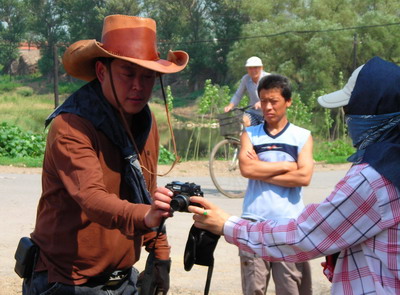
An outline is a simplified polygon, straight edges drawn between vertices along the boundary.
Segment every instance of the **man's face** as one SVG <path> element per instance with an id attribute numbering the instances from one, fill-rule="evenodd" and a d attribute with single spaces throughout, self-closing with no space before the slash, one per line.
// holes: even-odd
<path id="1" fill-rule="evenodd" d="M 263 69 L 263 67 L 259 66 L 257 67 L 247 67 L 247 70 L 248 74 L 253 80 L 258 81 L 261 75 L 261 73 Z"/>
<path id="2" fill-rule="evenodd" d="M 131 115 L 139 113 L 146 105 L 150 99 L 156 76 L 156 72 L 150 70 L 129 62 L 118 59 L 114 59 L 111 63 L 110 67 L 111 67 L 114 85 L 118 98 L 120 104 L 124 113 Z M 96 70 L 97 76 L 101 84 L 104 96 L 115 108 L 119 107 L 114 97 L 110 80 L 110 76 L 106 65 L 100 62 L 96 62 Z"/>
<path id="3" fill-rule="evenodd" d="M 269 90 L 262 89 L 260 92 L 260 96 L 261 108 L 263 112 L 264 119 L 267 123 L 272 125 L 277 123 L 281 121 L 286 115 L 286 109 L 291 105 L 292 101 L 290 98 L 287 102 L 281 93 L 281 89 L 274 88 Z"/>

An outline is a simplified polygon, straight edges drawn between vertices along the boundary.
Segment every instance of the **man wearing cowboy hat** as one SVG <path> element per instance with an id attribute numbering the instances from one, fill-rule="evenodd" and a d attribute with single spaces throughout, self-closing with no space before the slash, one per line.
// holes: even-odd
<path id="1" fill-rule="evenodd" d="M 170 51 L 167 60 L 160 59 L 156 46 L 156 25 L 153 19 L 119 15 L 105 17 L 101 43 L 94 40 L 82 40 L 71 45 L 66 51 L 63 58 L 64 67 L 69 75 L 90 82 L 73 94 L 46 119 L 46 125 L 52 122 L 48 135 L 42 174 L 42 194 L 39 202 L 35 227 L 31 237 L 40 249 L 32 276 L 24 280 L 23 289 L 24 294 L 41 294 L 51 289 L 53 294 L 110 294 L 110 289 L 117 294 L 137 294 L 136 282 L 138 273 L 132 266 L 139 260 L 142 243 L 155 248 L 157 280 L 164 295 L 168 291 L 169 285 L 168 273 L 170 248 L 165 234 L 160 234 L 154 244 L 155 230 L 169 213 L 162 210 L 157 202 L 151 202 L 155 194 L 172 194 L 165 188 L 156 186 L 156 172 L 158 156 L 159 138 L 155 121 L 148 104 L 156 77 L 162 74 L 175 73 L 184 69 L 188 61 L 188 53 L 181 51 Z"/>
<path id="2" fill-rule="evenodd" d="M 226 241 L 236 245 L 242 250 L 260 255 L 266 261 L 279 261 L 298 262 L 338 253 L 334 259 L 328 259 L 324 272 L 332 282 L 331 294 L 400 294 L 400 141 L 400 67 L 376 56 L 362 66 L 356 69 L 343 89 L 320 97 L 317 101 L 325 108 L 345 107 L 350 136 L 357 150 L 348 160 L 354 163 L 343 179 L 339 181 L 332 193 L 321 204 L 309 204 L 296 219 L 265 220 L 260 222 L 253 222 L 229 215 L 204 198 L 192 197 L 190 202 L 195 202 L 205 207 L 189 206 L 189 211 L 194 213 L 195 226 L 225 236 Z M 160 195 L 158 201 L 168 202 L 168 196 Z"/>

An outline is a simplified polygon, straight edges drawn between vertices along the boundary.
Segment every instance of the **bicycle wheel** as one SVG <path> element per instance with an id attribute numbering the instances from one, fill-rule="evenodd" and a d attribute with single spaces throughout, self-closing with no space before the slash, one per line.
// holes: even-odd
<path id="1" fill-rule="evenodd" d="M 240 147 L 240 141 L 237 139 L 226 139 L 219 142 L 212 150 L 209 161 L 209 169 L 212 180 L 219 192 L 230 198 L 240 198 L 244 197 L 244 194 L 247 187 L 247 179 L 242 176 L 240 172 L 238 158 Z"/>

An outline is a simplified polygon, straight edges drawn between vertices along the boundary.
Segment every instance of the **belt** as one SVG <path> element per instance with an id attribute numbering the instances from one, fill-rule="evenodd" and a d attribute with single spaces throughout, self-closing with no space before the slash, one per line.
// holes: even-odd
<path id="1" fill-rule="evenodd" d="M 89 279 L 87 283 L 90 284 L 101 284 L 107 286 L 114 286 L 124 281 L 130 276 L 132 268 L 129 268 L 125 270 L 117 270 L 110 274 L 104 275 L 95 276 L 90 278 Z"/>

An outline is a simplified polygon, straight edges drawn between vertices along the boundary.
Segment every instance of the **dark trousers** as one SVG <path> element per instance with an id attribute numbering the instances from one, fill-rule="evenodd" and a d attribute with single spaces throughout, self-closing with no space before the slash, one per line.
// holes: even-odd
<path id="1" fill-rule="evenodd" d="M 96 284 L 88 283 L 76 286 L 63 284 L 64 283 L 48 283 L 48 279 L 47 272 L 35 272 L 32 278 L 24 279 L 23 284 L 23 295 L 95 295 L 137 295 L 138 293 L 136 286 L 138 275 L 138 271 L 133 267 L 129 276 L 118 284 L 113 286 L 107 286 L 104 284 Z"/>

